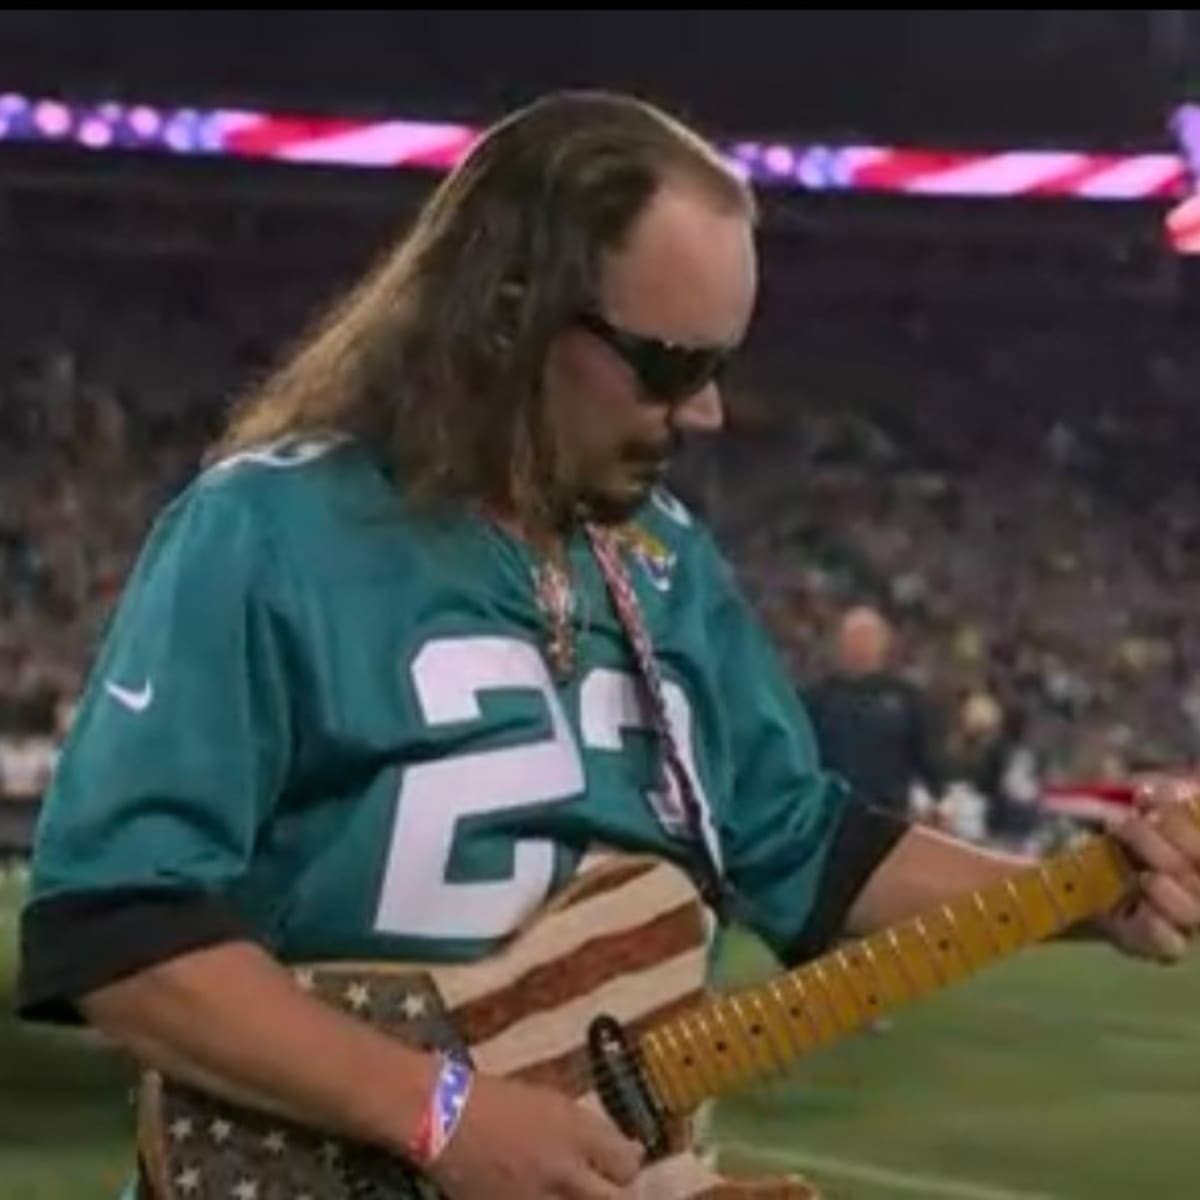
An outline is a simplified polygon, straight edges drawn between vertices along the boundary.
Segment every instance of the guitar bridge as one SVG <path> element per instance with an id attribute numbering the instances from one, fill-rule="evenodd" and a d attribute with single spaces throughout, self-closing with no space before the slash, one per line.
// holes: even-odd
<path id="1" fill-rule="evenodd" d="M 600 1016 L 593 1020 L 588 1029 L 587 1042 L 592 1075 L 598 1095 L 606 1112 L 624 1134 L 642 1144 L 650 1161 L 663 1157 L 669 1149 L 669 1138 L 663 1115 L 650 1092 L 636 1052 L 621 1024 L 610 1016 Z"/>

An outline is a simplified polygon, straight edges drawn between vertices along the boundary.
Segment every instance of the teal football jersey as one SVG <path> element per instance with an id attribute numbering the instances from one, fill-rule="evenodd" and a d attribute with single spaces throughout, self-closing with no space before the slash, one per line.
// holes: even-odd
<path id="1" fill-rule="evenodd" d="M 607 847 L 688 861 L 686 846 L 661 828 L 645 795 L 658 783 L 659 758 L 639 704 L 632 656 L 584 536 L 568 547 L 576 587 L 577 669 L 566 681 L 552 677 L 544 656 L 546 621 L 536 602 L 531 553 L 518 541 L 472 515 L 424 515 L 405 505 L 372 455 L 353 441 L 291 440 L 208 468 L 159 518 L 131 575 L 93 669 L 39 826 L 32 881 L 34 906 L 65 896 L 165 889 L 209 897 L 235 912 L 247 930 L 285 961 L 347 957 L 461 960 L 487 953 L 570 879 L 584 854 Z M 849 796 L 843 783 L 820 770 L 808 721 L 776 656 L 705 529 L 667 492 L 657 492 L 629 526 L 625 559 L 665 677 L 668 714 L 703 806 L 711 844 L 740 898 L 740 916 L 782 953 L 803 937 Z"/>

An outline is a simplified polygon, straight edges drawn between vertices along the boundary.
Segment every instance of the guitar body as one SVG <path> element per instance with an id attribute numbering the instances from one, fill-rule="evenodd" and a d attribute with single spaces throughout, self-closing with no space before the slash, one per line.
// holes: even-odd
<path id="1" fill-rule="evenodd" d="M 588 1106 L 603 1109 L 588 1033 L 597 1017 L 613 1017 L 633 1041 L 639 1033 L 704 1001 L 708 937 L 706 913 L 688 876 L 662 861 L 612 855 L 586 862 L 577 879 L 495 954 L 479 962 L 457 965 L 354 963 L 313 964 L 294 971 L 302 988 L 409 1043 L 426 1048 L 465 1048 L 478 1071 L 553 1087 Z M 143 1080 L 139 1111 L 139 1144 L 149 1192 L 157 1200 L 432 1200 L 437 1191 L 402 1162 L 371 1147 L 348 1143 L 268 1114 L 243 1108 L 149 1073 Z M 691 1149 L 691 1121 L 678 1117 L 664 1119 L 665 1151 L 647 1165 L 628 1195 L 635 1200 L 815 1200 L 816 1194 L 799 1180 L 733 1181 L 718 1177 Z"/>

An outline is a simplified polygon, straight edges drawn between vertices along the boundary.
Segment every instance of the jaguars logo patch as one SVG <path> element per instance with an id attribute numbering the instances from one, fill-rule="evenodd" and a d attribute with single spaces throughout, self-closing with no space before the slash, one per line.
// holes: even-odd
<path id="1" fill-rule="evenodd" d="M 678 557 L 658 538 L 640 526 L 630 524 L 623 527 L 618 535 L 619 544 L 644 571 L 651 584 L 660 592 L 670 591 L 671 577 Z"/>

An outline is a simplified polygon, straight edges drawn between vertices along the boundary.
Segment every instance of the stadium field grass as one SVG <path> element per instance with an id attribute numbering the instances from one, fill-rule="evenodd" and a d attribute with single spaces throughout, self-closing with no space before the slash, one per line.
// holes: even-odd
<path id="1" fill-rule="evenodd" d="M 20 875 L 0 868 L 0 1199 L 18 1200 L 114 1200 L 129 1166 L 128 1135 L 133 1120 L 128 1097 L 131 1074 L 113 1056 L 99 1052 L 80 1036 L 21 1025 L 11 1019 L 17 909 L 21 888 Z"/>
<path id="2" fill-rule="evenodd" d="M 1126 963 L 1101 947 L 1038 948 L 898 1017 L 889 1033 L 863 1035 L 810 1057 L 785 1080 L 723 1104 L 716 1125 L 727 1166 L 798 1169 L 820 1183 L 828 1200 L 1185 1200 L 1199 1195 L 1194 1152 L 1200 1130 L 1200 962 L 1169 970 Z M 9 1018 L 18 877 L 0 878 L 0 1199 L 9 1200 L 104 1200 L 115 1196 L 128 1160 L 130 1074 L 119 1062 L 75 1036 L 22 1028 Z M 725 979 L 741 981 L 767 970 L 766 958 L 751 939 L 734 937 L 722 964 Z"/>

